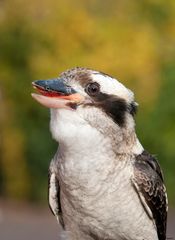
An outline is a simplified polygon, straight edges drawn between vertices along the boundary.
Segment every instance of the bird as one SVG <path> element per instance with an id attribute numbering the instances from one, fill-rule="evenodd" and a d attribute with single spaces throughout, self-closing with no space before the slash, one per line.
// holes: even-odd
<path id="1" fill-rule="evenodd" d="M 46 80 L 37 80 L 32 83 L 38 93 L 32 93 L 32 97 L 42 105 L 50 109 L 50 129 L 52 136 L 58 143 L 58 150 L 51 161 L 49 169 L 48 192 L 49 205 L 58 222 L 62 228 L 65 239 L 71 240 L 166 240 L 166 232 L 168 204 L 167 195 L 161 168 L 156 158 L 146 150 L 144 149 L 137 136 L 135 128 L 135 116 L 138 104 L 135 102 L 134 93 L 118 80 L 111 76 L 102 72 L 81 67 L 76 67 L 65 71 L 55 78 Z"/>

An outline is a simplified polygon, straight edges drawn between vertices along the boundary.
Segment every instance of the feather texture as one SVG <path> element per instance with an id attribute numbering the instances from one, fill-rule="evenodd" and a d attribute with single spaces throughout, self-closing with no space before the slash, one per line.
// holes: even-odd
<path id="1" fill-rule="evenodd" d="M 152 218 L 156 226 L 159 239 L 160 240 L 165 240 L 166 238 L 166 233 L 167 211 L 167 200 L 166 191 L 165 187 L 163 183 L 163 176 L 159 165 L 155 158 L 147 152 L 145 150 L 143 153 L 137 156 L 135 161 L 134 164 L 134 175 L 133 182 L 136 190 L 144 207 L 150 218 Z"/>

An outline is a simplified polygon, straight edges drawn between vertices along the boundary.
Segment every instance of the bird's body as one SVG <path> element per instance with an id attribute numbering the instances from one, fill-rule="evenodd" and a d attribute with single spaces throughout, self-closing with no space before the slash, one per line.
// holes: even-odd
<path id="1" fill-rule="evenodd" d="M 111 77 L 89 69 L 76 68 L 62 74 L 61 76 L 67 86 L 71 86 L 73 94 L 67 95 L 65 102 L 57 103 L 58 107 L 51 108 L 51 119 L 50 126 L 53 137 L 59 142 L 59 146 L 58 150 L 50 164 L 49 175 L 49 203 L 53 212 L 64 229 L 65 229 L 66 239 L 71 240 L 166 240 L 166 194 L 160 169 L 156 160 L 148 153 L 144 150 L 135 133 L 133 114 L 134 114 L 136 105 L 135 105 L 132 92 Z M 82 97 L 76 96 L 76 101 L 70 101 L 69 96 L 80 93 Z M 35 95 L 34 97 L 45 106 L 48 96 L 40 100 Z"/>
<path id="2" fill-rule="evenodd" d="M 140 201 L 136 192 L 132 186 L 133 168 L 132 164 L 130 162 L 130 157 L 126 155 L 126 162 L 120 160 L 117 165 L 114 163 L 108 164 L 108 168 L 101 166 L 96 168 L 92 171 L 91 169 L 93 164 L 89 164 L 89 168 L 81 166 L 77 166 L 77 169 L 73 168 L 77 165 L 72 163 L 72 168 L 66 169 L 66 164 L 60 164 L 60 168 L 64 169 L 63 171 L 53 167 L 52 172 L 57 171 L 56 175 L 59 179 L 60 188 L 66 188 L 65 192 L 61 190 L 60 192 L 61 196 L 61 209 L 64 214 L 64 223 L 69 231 L 68 234 L 71 239 L 83 240 L 102 239 L 121 240 L 126 239 L 137 240 L 145 239 L 149 240 L 158 239 L 155 226 L 152 220 L 149 218 L 142 205 L 140 205 Z M 60 160 L 60 162 L 65 161 L 65 159 L 57 158 L 58 156 L 54 160 L 56 166 Z M 67 174 L 68 171 L 71 170 L 71 174 Z M 103 164 L 100 160 L 99 158 L 99 164 Z M 120 171 L 119 175 L 116 173 Z M 50 201 L 52 207 L 52 201 Z"/>

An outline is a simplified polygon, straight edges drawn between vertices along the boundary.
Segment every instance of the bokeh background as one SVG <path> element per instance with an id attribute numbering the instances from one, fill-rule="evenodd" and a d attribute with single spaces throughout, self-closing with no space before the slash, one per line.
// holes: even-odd
<path id="1" fill-rule="evenodd" d="M 163 169 L 171 207 L 175 207 L 175 77 L 175 0 L 144 0 L 140 1 L 134 0 L 87 0 L 66 0 L 62 1 L 58 0 L 0 0 L 0 197 L 2 202 L 22 202 L 35 203 L 46 206 L 47 198 L 47 171 L 50 160 L 56 151 L 57 145 L 51 138 L 49 131 L 49 111 L 38 104 L 31 98 L 30 94 L 32 90 L 31 84 L 32 80 L 56 77 L 60 72 L 75 66 L 84 66 L 105 72 L 116 77 L 135 92 L 136 99 L 140 106 L 136 119 L 137 125 L 137 132 L 142 143 L 151 153 L 156 155 Z"/>

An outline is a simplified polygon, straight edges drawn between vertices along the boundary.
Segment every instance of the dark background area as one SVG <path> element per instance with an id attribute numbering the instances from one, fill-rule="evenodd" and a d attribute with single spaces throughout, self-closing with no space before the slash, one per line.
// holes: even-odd
<path id="1" fill-rule="evenodd" d="M 61 230 L 52 214 L 51 213 L 48 208 L 46 209 L 38 205 L 15 202 L 3 201 L 1 199 L 0 203 L 2 208 L 0 211 L 0 239 L 3 240 L 32 240 L 30 239 L 37 240 L 60 240 L 59 236 L 61 232 Z M 175 212 L 170 208 L 168 219 L 167 236 L 167 240 L 175 240 Z"/>

